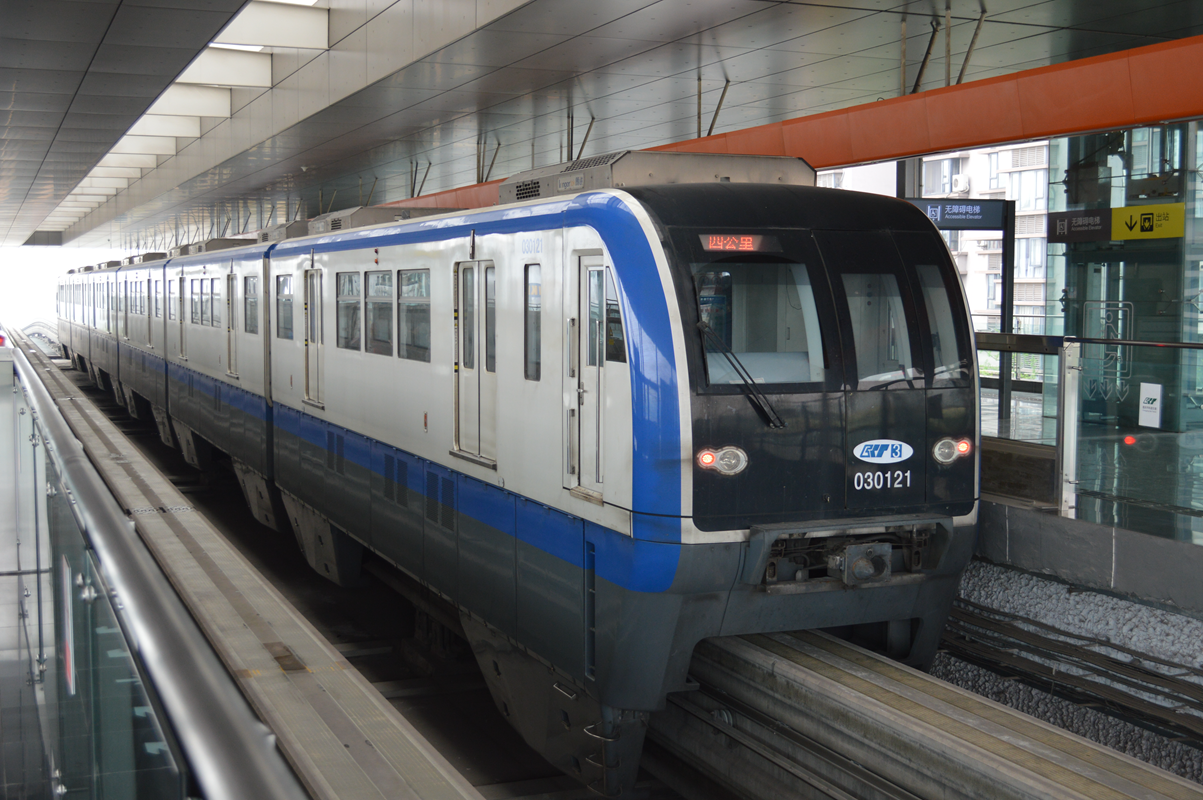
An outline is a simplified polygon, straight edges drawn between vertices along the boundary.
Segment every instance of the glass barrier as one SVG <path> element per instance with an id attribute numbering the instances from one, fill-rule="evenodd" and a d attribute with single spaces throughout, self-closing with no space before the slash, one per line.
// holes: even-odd
<path id="1" fill-rule="evenodd" d="M 986 349 L 978 347 L 979 374 L 981 379 L 981 436 L 1055 446 L 1057 441 L 1058 425 L 1057 389 L 1060 360 L 1059 355 L 1016 351 L 1010 352 L 1010 384 L 1004 408 L 1000 408 L 1000 399 L 1004 392 L 999 382 L 1003 352 Z"/>
<path id="2" fill-rule="evenodd" d="M 0 797 L 69 797 L 123 800 L 248 796 L 264 800 L 299 800 L 306 794 L 276 748 L 274 738 L 253 712 L 90 462 L 36 373 L 55 369 L 22 336 L 23 350 L 0 344 L 0 590 L 0 715 Z"/>
<path id="3" fill-rule="evenodd" d="M 1077 518 L 1170 538 L 1203 544 L 1203 381 L 1199 380 L 1203 363 L 1200 345 L 1162 344 L 1080 339 L 1080 368 L 1077 391 L 1077 426 L 1065 443 L 1071 447 L 1076 438 L 1076 514 Z"/>
<path id="4" fill-rule="evenodd" d="M 114 606 L 113 594 L 71 506 L 75 503 L 54 460 L 46 458 L 47 439 L 34 410 L 21 392 L 6 391 L 5 425 L 12 431 L 2 463 L 14 465 L 10 490 L 0 544 L 6 563 L 0 579 L 15 628 L 0 655 L 0 691 L 4 706 L 4 796 L 66 796 L 108 798 L 185 798 L 191 795 L 177 744 L 161 717 L 159 700 L 145 680 Z M 12 381 L 12 363 L 0 374 Z"/>

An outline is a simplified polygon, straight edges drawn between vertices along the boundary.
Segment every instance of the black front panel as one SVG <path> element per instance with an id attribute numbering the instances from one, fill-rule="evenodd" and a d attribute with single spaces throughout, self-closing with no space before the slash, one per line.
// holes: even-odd
<path id="1" fill-rule="evenodd" d="M 926 453 L 930 454 L 938 441 L 945 439 L 976 441 L 977 416 L 974 389 L 970 387 L 931 389 L 927 393 L 927 416 L 928 424 Z M 949 465 L 941 465 L 929 456 L 927 498 L 930 503 L 945 503 L 962 502 L 975 496 L 977 468 L 977 456 L 971 452 L 968 456 L 959 458 Z"/>
<path id="2" fill-rule="evenodd" d="M 920 388 L 902 391 L 849 391 L 847 405 L 846 507 L 850 510 L 900 508 L 923 504 L 925 500 L 930 449 L 926 444 L 925 392 Z"/>
<path id="3" fill-rule="evenodd" d="M 908 204 L 888 198 L 800 187 L 718 186 L 645 187 L 631 192 L 648 206 L 674 270 L 693 393 L 693 506 L 695 526 L 703 530 L 739 529 L 761 524 L 919 512 L 965 514 L 974 502 L 974 454 L 962 456 L 943 467 L 932 458 L 934 445 L 976 444 L 975 374 L 969 318 L 955 268 L 932 223 Z M 747 467 L 725 476 L 718 467 L 737 469 L 744 458 Z M 723 447 L 743 450 L 732 461 Z"/>
<path id="4" fill-rule="evenodd" d="M 747 397 L 741 394 L 701 395 L 694 399 L 694 450 L 738 446 L 748 454 L 748 467 L 732 477 L 694 465 L 694 522 L 704 530 L 721 530 L 770 523 L 837 515 L 843 511 L 844 442 L 843 429 L 844 409 L 840 392 L 806 394 L 771 395 L 771 401 L 786 424 L 784 428 L 772 429 L 762 421 Z"/>

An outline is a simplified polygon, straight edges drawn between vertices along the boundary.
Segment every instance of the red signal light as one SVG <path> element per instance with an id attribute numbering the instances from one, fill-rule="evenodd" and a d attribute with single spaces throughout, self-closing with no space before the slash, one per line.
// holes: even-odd
<path id="1" fill-rule="evenodd" d="M 967 440 L 962 440 L 956 443 L 956 449 L 959 455 L 964 455 L 969 452 L 971 447 L 971 443 Z"/>
<path id="2" fill-rule="evenodd" d="M 1134 445 L 1136 442 L 1136 438 L 1131 435 L 1126 435 L 1123 440 L 1124 444 L 1129 445 Z"/>
<path id="3" fill-rule="evenodd" d="M 716 460 L 716 454 L 712 451 L 708 450 L 704 450 L 698 454 L 698 461 L 701 466 L 705 467 L 709 467 L 713 466 Z"/>

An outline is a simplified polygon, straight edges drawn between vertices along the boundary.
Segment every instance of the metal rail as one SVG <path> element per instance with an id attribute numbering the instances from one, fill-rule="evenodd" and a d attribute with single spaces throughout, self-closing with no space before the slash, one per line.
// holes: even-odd
<path id="1" fill-rule="evenodd" d="M 870 800 L 937 797 L 947 800 L 990 797 L 996 800 L 1162 798 L 1203 799 L 1203 787 L 1130 758 L 817 631 L 710 639 L 697 646 L 690 672 L 700 689 L 670 697 L 667 709 L 650 717 L 648 741 L 715 781 L 737 797 L 770 800 L 793 798 L 865 798 Z M 673 777 L 644 766 L 671 786 Z"/>
<path id="2" fill-rule="evenodd" d="M 118 617 L 133 651 L 149 677 L 206 800 L 300 800 L 307 796 L 275 747 L 275 736 L 258 720 L 135 532 L 133 522 L 125 515 L 87 457 L 24 351 L 33 346 L 25 336 L 11 332 L 16 343 L 14 365 L 45 441 L 47 457 L 52 460 L 70 497 L 71 509 L 90 547 L 95 551 L 104 578 L 121 607 Z"/>
<path id="3" fill-rule="evenodd" d="M 1022 616 L 1009 614 L 958 598 L 943 637 L 943 649 L 958 658 L 1014 678 L 1078 704 L 1095 707 L 1121 719 L 1203 749 L 1203 670 L 1140 652 L 1096 638 L 1072 633 Z"/>

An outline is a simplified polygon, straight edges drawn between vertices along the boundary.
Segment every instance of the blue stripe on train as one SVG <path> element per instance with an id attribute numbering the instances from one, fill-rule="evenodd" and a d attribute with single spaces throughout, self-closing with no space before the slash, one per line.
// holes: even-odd
<path id="1" fill-rule="evenodd" d="M 387 227 L 334 234 L 314 240 L 280 243 L 272 252 L 272 258 L 416 243 L 498 234 L 542 231 L 584 225 L 597 231 L 613 258 L 630 352 L 633 432 L 633 507 L 656 516 L 679 517 L 681 513 L 681 452 L 678 378 L 673 348 L 671 321 L 654 255 L 636 216 L 622 199 L 607 193 L 588 193 L 571 199 L 520 208 L 496 208 L 439 220 L 419 220 Z M 641 526 L 646 537 L 671 542 L 680 542 L 679 526 L 661 525 L 655 527 Z"/>
<path id="2" fill-rule="evenodd" d="M 661 542 L 631 537 L 601 526 L 587 523 L 585 538 L 595 545 L 595 568 L 599 576 L 626 589 L 644 592 L 662 592 L 670 587 L 675 576 L 681 545 L 662 541 L 673 530 L 679 539 L 680 519 L 633 514 L 633 525 L 637 530 L 642 527 L 660 534 Z M 325 451 L 328 445 L 328 432 L 344 436 L 343 458 L 377 475 L 383 475 L 371 462 L 371 447 L 378 446 L 399 453 L 402 457 L 425 466 L 433 464 L 445 471 L 447 467 L 376 441 L 277 403 L 274 417 L 276 427 Z M 521 528 L 515 533 L 518 539 L 578 568 L 584 568 L 584 556 L 578 535 L 580 520 L 560 512 L 554 516 L 564 524 Z M 461 493 L 457 511 L 499 531 L 513 534 L 513 502 L 505 505 L 511 518 L 505 520 L 495 519 L 496 513 L 488 503 L 473 502 L 474 493 Z M 425 469 L 407 471 L 407 485 L 410 491 L 426 498 Z M 514 501 L 530 499 L 504 489 L 498 489 Z M 457 479 L 476 480 L 459 472 L 450 470 Z"/>

